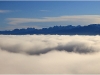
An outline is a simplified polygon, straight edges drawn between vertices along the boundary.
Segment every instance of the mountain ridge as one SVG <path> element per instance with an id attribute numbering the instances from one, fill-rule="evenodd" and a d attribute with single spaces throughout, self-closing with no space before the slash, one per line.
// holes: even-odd
<path id="1" fill-rule="evenodd" d="M 7 35 L 24 35 L 31 34 L 29 35 L 36 34 L 41 34 L 48 35 L 46 34 L 56 35 L 54 34 L 63 35 L 77 35 L 75 34 L 80 35 L 99 35 L 100 33 L 100 24 L 89 24 L 91 25 L 83 26 L 79 25 L 75 26 L 71 25 L 61 26 L 62 25 L 58 26 L 55 26 L 46 28 L 38 29 L 34 28 L 30 28 L 24 29 L 25 28 L 20 29 L 16 29 L 9 31 L 11 30 L 7 31 L 8 30 L 4 31 L 0 31 L 0 34 Z"/>

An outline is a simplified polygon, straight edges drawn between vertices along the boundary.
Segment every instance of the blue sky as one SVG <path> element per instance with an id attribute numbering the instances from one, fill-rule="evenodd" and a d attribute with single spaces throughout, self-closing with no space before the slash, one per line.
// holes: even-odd
<path id="1" fill-rule="evenodd" d="M 0 30 L 11 30 L 15 28 L 22 28 L 33 27 L 37 28 L 48 27 L 56 25 L 71 25 L 69 24 L 76 25 L 86 25 L 94 23 L 96 23 L 98 24 L 100 20 L 100 1 L 0 1 Z"/>

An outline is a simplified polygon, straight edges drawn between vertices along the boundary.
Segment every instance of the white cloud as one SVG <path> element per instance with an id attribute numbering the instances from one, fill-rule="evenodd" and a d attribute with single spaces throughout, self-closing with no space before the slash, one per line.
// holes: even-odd
<path id="1" fill-rule="evenodd" d="M 37 22 L 66 22 L 67 23 L 68 22 L 82 24 L 87 24 L 96 23 L 100 23 L 100 15 L 74 15 L 70 16 L 64 16 L 54 17 L 50 17 L 36 18 L 7 18 L 7 19 L 9 22 L 9 24 L 15 25 L 23 23 Z"/>
<path id="2" fill-rule="evenodd" d="M 0 10 L 0 13 L 4 13 L 13 12 L 11 10 Z"/>
<path id="3" fill-rule="evenodd" d="M 77 36 L 79 35 L 74 36 L 58 35 L 19 35 L 0 35 L 0 74 L 38 74 L 99 74 L 100 72 L 99 70 L 100 66 L 100 36 Z M 46 53 L 42 53 L 46 51 L 48 52 Z M 37 55 L 37 53 L 40 53 L 40 55 Z M 87 50 L 87 54 L 86 52 Z M 33 54 L 30 54 L 31 53 Z"/>

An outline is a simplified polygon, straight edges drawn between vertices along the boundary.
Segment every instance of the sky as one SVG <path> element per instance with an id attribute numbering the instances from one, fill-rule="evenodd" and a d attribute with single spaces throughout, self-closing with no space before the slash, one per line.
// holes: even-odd
<path id="1" fill-rule="evenodd" d="M 12 30 L 16 28 L 20 28 L 19 29 L 23 28 L 34 27 L 39 29 L 45 27 L 51 27 L 56 25 L 60 26 L 59 25 L 65 26 L 66 25 L 84 25 L 95 24 L 99 24 L 100 22 L 100 1 L 22 1 L 24 0 L 20 1 L 6 1 L 8 0 L 3 1 L 1 0 L 0 3 L 0 30 Z"/>

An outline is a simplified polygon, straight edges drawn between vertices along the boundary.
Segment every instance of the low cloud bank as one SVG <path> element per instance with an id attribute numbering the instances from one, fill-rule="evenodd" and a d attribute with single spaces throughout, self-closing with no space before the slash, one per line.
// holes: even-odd
<path id="1" fill-rule="evenodd" d="M 66 36 L 62 35 L 64 36 L 55 35 L 57 36 L 51 35 L 52 36 L 48 35 L 40 35 L 26 36 L 22 35 L 24 36 L 0 36 L 0 46 L 1 50 L 4 50 L 9 52 L 18 53 L 25 53 L 31 55 L 43 54 L 53 50 L 64 51 L 62 50 L 69 52 L 84 53 L 91 53 L 100 51 L 99 42 L 96 42 L 100 40 L 96 40 L 94 39 L 99 39 L 99 36 L 94 36 L 96 37 L 92 36 L 91 37 L 87 36 Z"/>
<path id="2" fill-rule="evenodd" d="M 0 35 L 0 65 L 1 65 L 0 69 L 0 73 L 2 74 L 6 73 L 21 74 L 96 74 L 100 73 L 99 69 L 100 65 L 100 36 L 82 36 L 74 35 L 76 36 L 60 35 Z"/>

